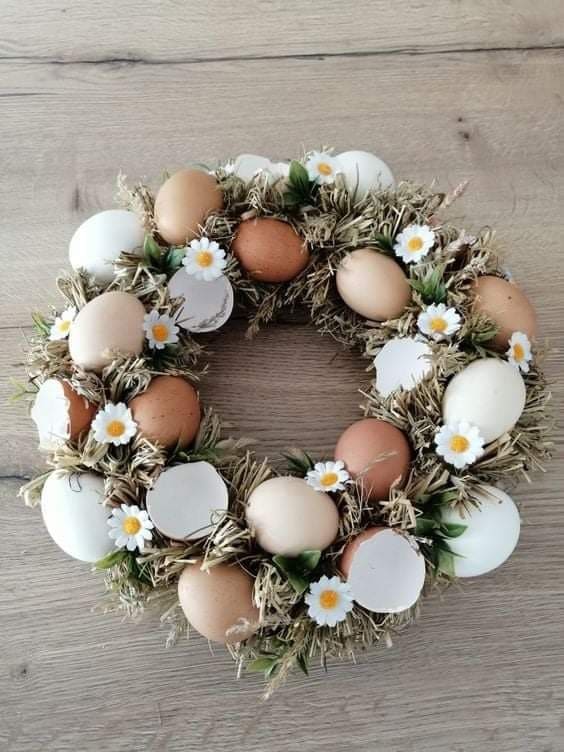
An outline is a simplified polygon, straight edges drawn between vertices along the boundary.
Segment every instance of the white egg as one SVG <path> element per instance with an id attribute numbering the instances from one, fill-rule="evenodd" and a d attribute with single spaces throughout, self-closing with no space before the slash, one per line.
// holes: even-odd
<path id="1" fill-rule="evenodd" d="M 493 358 L 477 359 L 459 372 L 448 384 L 443 395 L 442 410 L 444 423 L 449 424 L 465 421 L 477 426 L 486 443 L 493 441 L 512 429 L 519 419 L 524 408 L 526 399 L 526 388 L 519 370 L 507 362 Z"/>
<path id="2" fill-rule="evenodd" d="M 398 337 L 388 341 L 374 359 L 374 365 L 376 369 L 376 389 L 385 398 L 398 389 L 409 391 L 432 372 L 431 349 L 425 342 L 408 337 Z"/>
<path id="3" fill-rule="evenodd" d="M 188 331 L 198 333 L 209 332 L 220 328 L 229 318 L 233 309 L 234 301 L 234 295 L 232 287 L 227 277 L 223 275 L 211 281 L 198 280 L 194 275 L 187 274 L 185 268 L 181 268 L 173 275 L 168 284 L 169 295 L 174 298 L 184 298 L 184 302 L 179 312 L 177 323 Z"/>
<path id="4" fill-rule="evenodd" d="M 346 186 L 351 194 L 358 200 L 364 198 L 369 191 L 395 189 L 395 179 L 388 165 L 378 157 L 366 151 L 348 151 L 338 155 L 337 160 L 344 178 Z"/>
<path id="5" fill-rule="evenodd" d="M 441 515 L 444 522 L 465 525 L 466 529 L 460 536 L 448 539 L 448 545 L 457 556 L 454 557 L 454 568 L 456 576 L 463 578 L 484 574 L 498 567 L 509 558 L 517 544 L 520 531 L 520 518 L 518 510 L 512 499 L 503 490 L 490 486 L 483 486 L 481 491 L 475 493 L 473 498 L 481 504 L 463 512 L 447 507 L 443 508 Z"/>
<path id="6" fill-rule="evenodd" d="M 107 523 L 111 510 L 103 505 L 104 495 L 104 482 L 101 476 L 91 473 L 59 474 L 53 473 L 48 478 L 43 488 L 41 498 L 41 506 L 43 518 L 47 530 L 54 541 L 66 554 L 78 560 L 93 563 L 103 558 L 115 549 L 114 542 L 109 536 L 109 527 Z"/>
<path id="7" fill-rule="evenodd" d="M 168 468 L 161 472 L 154 485 L 147 493 L 147 509 L 151 518 L 157 529 L 165 535 L 176 540 L 193 540 L 201 538 L 209 534 L 212 525 L 216 520 L 217 513 L 228 509 L 228 493 L 227 486 L 218 472 L 210 463 L 201 461 L 183 464 Z"/>
<path id="8" fill-rule="evenodd" d="M 133 252 L 142 246 L 144 241 L 144 230 L 136 214 L 128 210 L 114 209 L 100 212 L 92 216 L 80 225 L 72 237 L 69 246 L 69 257 L 71 265 L 75 270 L 84 269 L 93 276 L 97 282 L 105 284 L 111 281 L 114 276 L 113 262 L 118 258 L 121 252 Z"/>

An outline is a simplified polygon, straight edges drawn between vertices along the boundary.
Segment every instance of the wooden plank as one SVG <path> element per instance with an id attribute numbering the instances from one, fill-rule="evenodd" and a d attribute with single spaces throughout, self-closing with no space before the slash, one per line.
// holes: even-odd
<path id="1" fill-rule="evenodd" d="M 0 57 L 55 60 L 64 62 L 80 60 L 94 61 L 107 60 L 154 62 L 195 61 L 218 58 L 300 56 L 437 50 L 561 46 L 564 42 L 564 11 L 560 0 L 543 0 L 534 4 L 527 0 L 514 0 L 509 4 L 500 0 L 474 0 L 470 3 L 447 0 L 420 0 L 408 3 L 390 3 L 385 0 L 359 0 L 346 6 L 334 0 L 311 3 L 279 0 L 258 3 L 254 0 L 209 0 L 204 3 L 179 3 L 174 0 L 162 0 L 157 4 L 114 3 L 110 0 L 77 0 L 64 6 L 51 0 L 39 0 L 23 3 L 18 0 L 4 0 L 0 50 Z"/>

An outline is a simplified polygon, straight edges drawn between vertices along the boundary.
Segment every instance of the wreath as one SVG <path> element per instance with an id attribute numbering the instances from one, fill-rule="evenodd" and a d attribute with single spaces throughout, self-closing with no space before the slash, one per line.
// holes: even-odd
<path id="1" fill-rule="evenodd" d="M 193 628 L 210 640 L 226 644 L 239 668 L 265 672 L 268 694 L 296 665 L 307 674 L 310 662 L 350 657 L 383 638 L 386 643 L 416 616 L 422 594 L 460 578 L 482 575 L 505 562 L 517 544 L 521 519 L 507 489 L 542 467 L 551 450 L 546 406 L 550 396 L 542 373 L 535 310 L 500 262 L 490 229 L 471 235 L 441 218 L 465 186 L 449 194 L 407 182 L 396 183 L 386 163 L 364 151 L 334 154 L 326 148 L 285 164 L 248 154 L 213 169 L 199 165 L 165 176 L 155 196 L 144 183 L 129 187 L 122 175 L 118 180 L 119 208 L 95 214 L 78 227 L 68 247 L 72 271 L 56 280 L 65 304 L 45 315 L 35 313 L 27 360 L 28 382 L 19 389 L 29 400 L 49 470 L 21 489 L 27 505 L 40 505 L 47 532 L 64 552 L 105 572 L 105 607 L 136 615 L 155 602 L 169 628 L 169 644 Z M 224 327 L 235 305 L 247 313 L 251 337 L 281 311 L 303 306 L 319 333 L 329 335 L 364 358 L 372 379 L 362 391 L 363 411 L 342 434 L 331 458 L 315 458 L 306 450 L 291 450 L 275 465 L 257 457 L 248 440 L 229 438 L 212 405 L 201 406 L 196 385 L 206 372 L 202 334 Z"/>

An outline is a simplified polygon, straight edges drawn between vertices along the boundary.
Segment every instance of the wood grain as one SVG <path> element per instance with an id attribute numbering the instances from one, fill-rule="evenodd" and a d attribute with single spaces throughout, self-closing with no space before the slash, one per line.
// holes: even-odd
<path id="1" fill-rule="evenodd" d="M 201 160 L 210 162 L 248 150 L 288 158 L 305 146 L 365 147 L 382 155 L 400 176 L 426 181 L 438 176 L 447 189 L 470 177 L 472 185 L 453 212 L 466 215 L 467 230 L 486 224 L 495 226 L 509 266 L 538 306 L 542 332 L 556 349 L 547 362 L 558 418 L 564 404 L 562 257 L 564 177 L 564 8 L 559 1 L 419 0 L 410 4 L 379 1 L 305 3 L 251 0 L 144 4 L 47 0 L 3 0 L 0 33 L 0 208 L 2 277 L 0 303 L 0 476 L 2 546 L 0 580 L 0 748 L 9 752 L 232 750 L 328 752 L 562 752 L 564 748 L 563 608 L 563 427 L 559 421 L 555 433 L 557 456 L 546 475 L 518 491 L 524 522 L 519 549 L 503 569 L 425 601 L 421 621 L 393 644 L 362 655 L 358 666 L 334 664 L 327 675 L 315 668 L 309 681 L 296 676 L 269 704 L 259 703 L 260 680 L 252 675 L 235 682 L 233 665 L 221 649 L 212 657 L 205 642 L 196 636 L 168 651 L 154 614 L 138 625 L 90 612 L 101 594 L 101 582 L 82 565 L 66 558 L 46 536 L 38 511 L 26 509 L 16 495 L 20 482 L 41 468 L 34 432 L 22 406 L 8 402 L 9 378 L 21 376 L 22 344 L 31 311 L 56 302 L 54 276 L 65 265 L 68 241 L 79 221 L 110 204 L 117 170 L 157 182 L 161 170 Z M 292 444 L 329 455 L 340 430 L 354 419 L 367 364 L 294 320 L 267 329 L 252 344 L 243 338 L 244 322 L 234 320 L 223 333 L 208 338 L 211 369 L 200 390 L 239 434 L 256 436 L 258 450 L 274 457 Z"/>

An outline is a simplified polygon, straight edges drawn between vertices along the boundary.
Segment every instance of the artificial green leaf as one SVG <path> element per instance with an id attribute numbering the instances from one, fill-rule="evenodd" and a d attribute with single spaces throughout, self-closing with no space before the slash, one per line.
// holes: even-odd
<path id="1" fill-rule="evenodd" d="M 269 670 L 275 664 L 278 659 L 275 657 L 260 657 L 250 662 L 247 666 L 247 670 L 253 672 L 265 672 Z"/>
<path id="2" fill-rule="evenodd" d="M 45 336 L 50 334 L 50 326 L 45 318 L 41 313 L 37 312 L 33 312 L 31 315 L 32 320 L 35 328 L 38 333 Z"/>
<path id="3" fill-rule="evenodd" d="M 306 550 L 299 554 L 295 559 L 299 566 L 303 567 L 303 570 L 310 572 L 316 568 L 319 563 L 321 556 L 321 550 Z"/>
<path id="4" fill-rule="evenodd" d="M 437 528 L 438 524 L 436 520 L 425 517 L 417 517 L 416 523 L 415 534 L 418 536 L 428 536 Z"/>
<path id="5" fill-rule="evenodd" d="M 102 559 L 95 563 L 95 569 L 100 570 L 105 570 L 110 568 L 120 563 L 126 559 L 128 555 L 127 551 L 123 550 L 117 550 L 112 552 Z"/>
<path id="6" fill-rule="evenodd" d="M 411 287 L 419 293 L 426 304 L 432 304 L 445 303 L 447 295 L 446 287 L 443 281 L 443 276 L 445 268 L 444 265 L 439 265 L 426 271 L 422 277 L 416 277 L 409 280 Z M 415 275 L 418 270 L 414 270 Z"/>
<path id="7" fill-rule="evenodd" d="M 289 186 L 298 192 L 303 191 L 309 191 L 310 183 L 308 172 L 304 166 L 297 160 L 291 160 L 289 171 Z"/>
<path id="8" fill-rule="evenodd" d="M 303 552 L 296 557 L 288 557 L 277 555 L 273 557 L 273 561 L 278 568 L 286 577 L 288 581 L 295 591 L 301 595 L 308 587 L 311 580 L 311 573 L 317 566 L 321 556 L 321 552 L 317 550 L 309 550 Z"/>
<path id="9" fill-rule="evenodd" d="M 441 525 L 441 532 L 446 536 L 450 538 L 456 538 L 463 534 L 467 527 L 467 526 L 463 524 L 451 523 L 447 523 L 443 522 Z"/>
<path id="10" fill-rule="evenodd" d="M 185 248 L 170 248 L 166 256 L 166 264 L 167 270 L 171 273 L 177 270 L 182 266 L 182 262 L 186 254 Z"/>
<path id="11" fill-rule="evenodd" d="M 438 549 L 437 569 L 447 575 L 451 577 L 455 577 L 454 560 L 454 554 L 450 551 L 443 549 Z"/>
<path id="12" fill-rule="evenodd" d="M 382 233 L 375 232 L 373 236 L 374 241 L 386 252 L 393 252 L 393 241 L 391 237 Z"/>
<path id="13" fill-rule="evenodd" d="M 296 662 L 299 667 L 306 676 L 309 676 L 308 666 L 307 659 L 304 654 L 301 653 L 296 656 Z"/>
<path id="14" fill-rule="evenodd" d="M 312 457 L 307 452 L 297 449 L 293 449 L 282 455 L 287 461 L 288 470 L 293 474 L 303 478 L 309 470 L 313 469 L 315 463 Z"/>
<path id="15" fill-rule="evenodd" d="M 161 248 L 150 234 L 145 235 L 143 248 L 145 259 L 149 266 L 159 266 L 162 262 L 163 253 Z"/>

